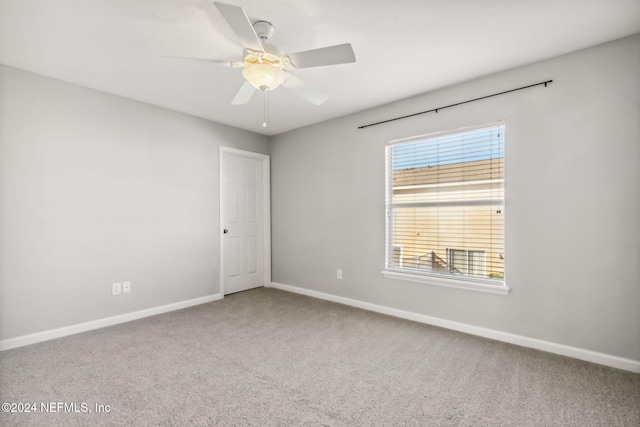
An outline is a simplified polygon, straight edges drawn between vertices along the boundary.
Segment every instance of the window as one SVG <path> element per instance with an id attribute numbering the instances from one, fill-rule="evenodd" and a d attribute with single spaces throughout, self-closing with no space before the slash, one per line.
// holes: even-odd
<path id="1" fill-rule="evenodd" d="M 391 142 L 386 148 L 386 208 L 387 212 L 386 255 L 385 276 L 465 288 L 507 293 L 508 289 L 504 282 L 504 125 L 500 123 L 481 127 Z"/>

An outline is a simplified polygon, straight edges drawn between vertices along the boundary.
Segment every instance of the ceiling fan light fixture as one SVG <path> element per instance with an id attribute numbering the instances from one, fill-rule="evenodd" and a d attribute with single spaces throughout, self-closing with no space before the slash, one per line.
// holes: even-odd
<path id="1" fill-rule="evenodd" d="M 226 22 L 236 35 L 244 49 L 242 62 L 230 62 L 231 67 L 242 68 L 242 75 L 246 81 L 232 101 L 232 105 L 246 104 L 254 93 L 253 88 L 260 90 L 263 94 L 264 104 L 264 116 L 263 127 L 267 126 L 269 122 L 269 92 L 288 81 L 293 81 L 287 87 L 317 106 L 326 100 L 326 96 L 308 87 L 300 80 L 287 72 L 295 69 L 308 68 L 350 63 L 355 62 L 355 56 L 349 43 L 325 47 L 293 53 L 286 55 L 276 46 L 267 42 L 274 33 L 274 27 L 270 22 L 261 20 L 252 23 L 247 14 L 241 7 L 216 1 L 214 4 Z"/>
<path id="2" fill-rule="evenodd" d="M 243 68 L 242 73 L 243 77 L 253 86 L 263 92 L 274 90 L 285 81 L 285 74 L 281 68 L 265 63 L 257 63 L 253 64 L 248 64 Z"/>

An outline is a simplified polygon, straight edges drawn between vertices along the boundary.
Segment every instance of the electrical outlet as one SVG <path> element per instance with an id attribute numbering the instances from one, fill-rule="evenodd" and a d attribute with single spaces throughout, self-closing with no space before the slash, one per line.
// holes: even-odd
<path id="1" fill-rule="evenodd" d="M 339 269 L 337 271 L 337 279 L 342 280 L 343 276 L 342 275 L 342 271 L 343 270 Z"/>
<path id="2" fill-rule="evenodd" d="M 119 282 L 112 284 L 112 295 L 117 295 L 121 294 L 122 290 L 122 284 Z"/>
<path id="3" fill-rule="evenodd" d="M 123 281 L 122 292 L 125 293 L 129 293 L 131 290 L 131 282 L 127 281 L 125 281 L 124 283 Z"/>

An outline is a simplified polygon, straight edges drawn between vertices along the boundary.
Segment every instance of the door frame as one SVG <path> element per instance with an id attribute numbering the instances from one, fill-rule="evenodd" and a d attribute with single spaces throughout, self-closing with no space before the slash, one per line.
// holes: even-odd
<path id="1" fill-rule="evenodd" d="M 263 260 L 263 286 L 268 287 L 271 283 L 271 235 L 270 204 L 270 156 L 265 154 L 247 151 L 224 146 L 220 146 L 219 155 L 219 232 L 220 240 L 219 273 L 220 293 L 224 299 L 225 293 L 225 276 L 224 271 L 225 239 L 223 233 L 224 226 L 223 222 L 224 202 L 223 197 L 224 161 L 225 155 L 232 154 L 249 158 L 261 160 L 262 164 L 262 192 L 263 190 L 262 204 Z"/>

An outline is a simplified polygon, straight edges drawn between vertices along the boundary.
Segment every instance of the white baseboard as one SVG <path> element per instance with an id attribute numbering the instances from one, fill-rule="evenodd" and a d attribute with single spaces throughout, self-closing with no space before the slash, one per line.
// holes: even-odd
<path id="1" fill-rule="evenodd" d="M 147 309 L 92 321 L 18 337 L 0 341 L 0 351 L 7 350 L 32 344 L 75 334 L 114 325 L 168 312 L 190 307 L 219 300 L 224 298 L 224 294 L 219 293 L 207 296 Z"/>
<path id="2" fill-rule="evenodd" d="M 274 288 L 330 301 L 401 318 L 496 340 L 565 356 L 633 372 L 640 373 L 640 361 L 633 360 L 551 342 L 514 334 L 452 321 L 365 302 L 284 284 L 273 282 L 269 286 Z"/>

